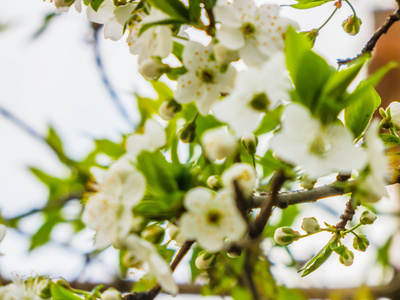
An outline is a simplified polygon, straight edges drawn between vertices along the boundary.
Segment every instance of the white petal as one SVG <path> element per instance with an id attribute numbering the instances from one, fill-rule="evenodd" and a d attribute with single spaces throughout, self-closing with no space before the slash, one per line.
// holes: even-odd
<path id="1" fill-rule="evenodd" d="M 116 41 L 120 39 L 123 35 L 123 26 L 115 19 L 113 19 L 104 25 L 104 34 L 105 38 L 108 38 L 114 41 Z"/>
<path id="2" fill-rule="evenodd" d="M 233 28 L 239 28 L 242 24 L 239 16 L 235 9 L 230 5 L 222 5 L 218 6 L 218 5 L 213 8 L 215 16 L 217 22 L 219 22 L 223 24 L 223 26 L 227 26 Z"/>
<path id="3" fill-rule="evenodd" d="M 115 7 L 113 1 L 111 0 L 105 0 L 98 9 L 97 12 L 89 5 L 87 9 L 87 16 L 90 21 L 96 23 L 100 24 L 104 24 L 108 22 L 113 18 L 114 18 L 114 11 Z"/>
<path id="4" fill-rule="evenodd" d="M 206 188 L 202 187 L 197 187 L 188 191 L 185 197 L 184 201 L 184 205 L 189 211 L 196 212 L 204 211 L 204 207 L 208 205 L 214 196 L 213 192 L 210 190 Z"/>
<path id="5" fill-rule="evenodd" d="M 0 224 L 0 242 L 4 239 L 6 232 L 6 226 L 2 224 Z"/>
<path id="6" fill-rule="evenodd" d="M 166 144 L 166 135 L 165 131 L 158 122 L 150 119 L 146 121 L 145 126 L 145 134 L 148 139 L 148 147 L 151 152 L 160 148 Z"/>
<path id="7" fill-rule="evenodd" d="M 231 50 L 237 50 L 243 48 L 245 45 L 245 40 L 243 36 L 243 34 L 240 29 L 226 26 L 221 26 L 221 27 L 217 32 L 217 37 L 222 45 Z"/>
<path id="8" fill-rule="evenodd" d="M 168 265 L 162 257 L 157 253 L 153 253 L 150 257 L 148 262 L 151 272 L 155 274 L 161 287 L 167 292 L 175 296 L 178 292 L 178 287 L 174 280 L 172 276 L 172 272 Z"/>
<path id="9" fill-rule="evenodd" d="M 263 64 L 268 58 L 268 56 L 264 55 L 258 48 L 255 44 L 254 42 L 250 41 L 245 44 L 243 48 L 240 49 L 240 55 L 241 57 L 247 65 L 255 67 L 259 67 L 263 65 Z"/>
<path id="10" fill-rule="evenodd" d="M 120 25 L 124 26 L 131 16 L 133 10 L 135 9 L 136 5 L 137 4 L 129 3 L 127 4 L 122 6 L 118 6 L 114 11 L 114 14 L 117 21 Z"/>
<path id="11" fill-rule="evenodd" d="M 81 0 L 75 0 L 75 8 L 80 14 L 82 9 L 82 4 Z"/>
<path id="12" fill-rule="evenodd" d="M 137 157 L 143 150 L 147 149 L 149 141 L 148 142 L 148 137 L 143 135 L 137 134 L 135 134 L 128 137 L 126 142 L 126 146 L 127 152 L 131 159 L 135 162 L 136 162 Z"/>

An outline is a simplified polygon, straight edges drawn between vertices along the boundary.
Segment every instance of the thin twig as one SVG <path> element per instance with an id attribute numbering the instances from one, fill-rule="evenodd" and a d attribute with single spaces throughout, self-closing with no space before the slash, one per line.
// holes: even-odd
<path id="1" fill-rule="evenodd" d="M 398 7 L 385 21 L 381 26 L 373 35 L 364 47 L 361 52 L 356 57 L 352 58 L 344 59 L 345 60 L 338 59 L 338 64 L 339 66 L 346 65 L 354 61 L 367 53 L 371 53 L 375 47 L 377 43 L 383 34 L 386 34 L 392 25 L 396 22 L 400 20 L 400 1 L 396 0 Z"/>
<path id="2" fill-rule="evenodd" d="M 46 139 L 38 132 L 21 119 L 2 106 L 0 106 L 0 114 L 3 116 L 15 125 L 21 129 L 29 135 L 35 139 L 45 143 L 47 144 Z"/>
<path id="3" fill-rule="evenodd" d="M 278 170 L 275 174 L 272 180 L 271 187 L 271 192 L 269 201 L 264 201 L 261 205 L 261 210 L 259 214 L 253 223 L 250 229 L 250 237 L 253 239 L 260 235 L 264 229 L 271 215 L 272 209 L 275 205 L 278 199 L 278 195 L 279 191 L 283 185 L 286 180 L 286 177 L 283 170 Z"/>
<path id="4" fill-rule="evenodd" d="M 113 102 L 120 114 L 131 128 L 133 128 L 134 124 L 132 120 L 124 106 L 121 100 L 118 96 L 110 81 L 109 80 L 102 61 L 100 53 L 98 35 L 100 31 L 101 26 L 97 26 L 97 24 L 92 23 L 93 33 L 93 42 L 94 40 L 93 46 L 95 57 L 97 67 L 101 77 L 102 81 L 110 96 Z"/>
<path id="5" fill-rule="evenodd" d="M 346 204 L 346 207 L 344 212 L 345 213 L 340 216 L 341 221 L 338 223 L 337 223 L 335 227 L 339 230 L 345 230 L 347 223 L 352 220 L 356 210 L 357 206 L 357 204 L 355 200 L 352 196 Z"/>

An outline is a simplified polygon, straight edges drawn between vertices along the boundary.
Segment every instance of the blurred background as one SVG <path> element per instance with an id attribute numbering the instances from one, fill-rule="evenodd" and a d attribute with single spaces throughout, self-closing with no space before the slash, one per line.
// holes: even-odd
<path id="1" fill-rule="evenodd" d="M 53 127 L 63 142 L 64 149 L 68 156 L 78 161 L 83 159 L 95 148 L 94 139 L 108 139 L 118 143 L 122 141 L 122 135 L 132 133 L 134 126 L 139 123 L 135 95 L 155 97 L 155 93 L 151 86 L 137 71 L 137 58 L 130 54 L 124 38 L 117 42 L 105 40 L 99 31 L 99 40 L 95 42 L 94 31 L 84 12 L 79 14 L 72 7 L 67 14 L 53 16 L 55 9 L 53 3 L 36 0 L 22 0 L 16 1 L 0 0 L 0 210 L 3 220 L 12 220 L 21 215 L 28 214 L 19 224 L 19 229 L 10 229 L 0 247 L 0 252 L 6 254 L 0 258 L 0 277 L 8 280 L 13 272 L 28 274 L 45 274 L 55 277 L 60 276 L 72 281 L 92 282 L 111 281 L 118 275 L 118 255 L 111 248 L 98 256 L 92 256 L 93 231 L 84 230 L 75 235 L 70 224 L 58 224 L 53 229 L 48 243 L 29 252 L 31 237 L 43 223 L 45 215 L 34 211 L 46 205 L 50 190 L 31 173 L 30 167 L 38 168 L 53 176 L 62 178 L 70 175 L 71 170 L 61 163 L 56 154 L 43 139 L 47 136 L 49 126 Z M 290 287 L 340 288 L 388 283 L 400 267 L 400 243 L 398 214 L 399 210 L 397 186 L 391 188 L 391 198 L 382 200 L 377 207 L 382 214 L 372 228 L 365 232 L 372 244 L 366 253 L 356 252 L 353 266 L 346 268 L 335 259 L 330 259 L 324 267 L 302 280 L 295 271 L 286 267 L 293 255 L 297 260 L 306 261 L 327 242 L 321 238 L 302 240 L 289 247 L 290 253 L 266 243 L 264 251 L 269 251 L 274 273 L 280 282 Z M 320 33 L 314 49 L 335 66 L 336 60 L 356 56 L 361 50 L 374 31 L 394 9 L 395 0 L 359 0 L 352 3 L 363 22 L 360 33 L 356 36 L 348 36 L 340 25 L 352 12 L 343 2 L 343 7 Z M 330 198 L 313 205 L 299 205 L 301 212 L 293 227 L 300 228 L 301 217 L 314 216 L 321 222 L 336 223 L 347 199 Z M 320 7 L 303 11 L 283 6 L 283 14 L 296 20 L 303 32 L 318 27 L 329 17 L 333 9 L 333 1 Z M 390 60 L 400 60 L 400 25 L 396 23 L 390 31 L 391 36 L 385 37 L 379 42 L 375 60 L 371 63 L 370 68 L 374 69 Z M 399 71 L 394 70 L 378 88 L 384 102 L 400 101 Z M 61 211 L 66 220 L 79 214 L 81 208 L 79 200 L 73 200 Z M 191 270 L 183 263 L 174 275 L 179 283 L 187 283 Z M 280 211 L 275 209 L 273 221 L 279 218 Z M 109 159 L 104 155 L 102 163 L 107 164 Z M 280 4 L 293 3 L 284 1 L 274 1 Z"/>

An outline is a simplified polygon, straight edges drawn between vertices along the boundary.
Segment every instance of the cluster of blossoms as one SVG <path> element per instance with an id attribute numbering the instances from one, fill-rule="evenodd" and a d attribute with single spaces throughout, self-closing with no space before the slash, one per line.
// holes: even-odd
<path id="1" fill-rule="evenodd" d="M 211 266 L 217 253 L 225 250 L 229 244 L 249 237 L 251 199 L 269 179 L 266 173 L 259 177 L 263 155 L 272 152 L 271 157 L 297 181 L 301 175 L 315 181 L 320 177 L 337 173 L 357 179 L 358 184 L 352 191 L 361 201 L 374 202 L 387 195 L 386 185 L 392 176 L 383 143 L 378 136 L 379 123 L 373 120 L 366 132 L 363 146 L 354 142 L 357 137 L 338 118 L 338 111 L 329 122 L 323 119 L 312 105 L 307 106 L 294 91 L 297 80 L 288 72 L 285 42 L 288 32 L 298 27 L 294 22 L 280 15 L 280 6 L 272 4 L 258 5 L 252 0 L 217 1 L 215 5 L 207 8 L 205 2 L 196 7 L 208 17 L 177 16 L 179 11 L 189 12 L 182 0 L 182 9 L 172 11 L 154 1 L 121 1 L 105 0 L 89 2 L 86 12 L 89 20 L 102 25 L 105 38 L 118 41 L 126 34 L 130 52 L 138 57 L 139 70 L 145 78 L 169 81 L 176 87 L 171 96 L 158 106 L 159 113 L 149 113 L 142 127 L 126 139 L 126 153 L 105 169 L 92 168 L 92 191 L 87 194 L 82 219 L 87 226 L 95 231 L 95 248 L 102 249 L 111 246 L 124 251 L 123 263 L 130 267 L 140 268 L 146 266 L 164 290 L 174 295 L 179 292 L 166 258 L 158 251 L 164 239 L 164 227 L 175 229 L 170 238 L 180 243 L 196 241 L 203 251 L 195 262 L 203 269 Z M 290 228 L 280 228 L 275 233 L 275 239 L 279 245 L 287 245 L 303 236 Z M 180 142 L 196 144 L 189 151 L 194 153 L 184 164 L 177 157 Z M 80 13 L 82 4 L 80 0 L 55 0 L 58 12 L 65 12 L 73 4 Z M 315 218 L 307 218 L 301 226 L 308 236 L 322 230 Z M 354 254 L 334 240 L 336 249 L 343 264 L 350 265 Z M 159 167 L 148 177 L 151 161 L 141 162 L 144 153 L 150 153 L 152 159 L 165 162 L 166 168 Z M 193 40 L 195 30 L 201 30 L 208 35 L 209 44 L 205 45 Z M 400 128 L 399 109 L 393 105 L 389 123 Z M 139 208 L 149 204 L 150 210 L 161 211 L 166 215 L 146 215 Z M 261 128 L 275 111 L 276 124 L 266 131 Z M 270 132 L 263 149 L 257 149 L 258 136 Z M 103 294 L 103 299 L 118 299 L 120 293 L 110 290 Z M 365 239 L 358 234 L 355 249 L 365 249 Z M 204 128 L 200 130 L 195 118 L 203 118 Z M 372 216 L 363 215 L 361 222 L 367 225 Z M 162 210 L 161 199 L 169 205 L 169 210 Z M 196 110 L 190 119 L 183 114 Z M 184 118 L 186 124 L 181 128 L 176 128 Z M 162 126 L 169 120 L 173 126 Z M 0 242 L 4 235 L 0 226 Z M 181 172 L 190 168 L 189 175 Z M 244 210 L 239 201 L 246 202 Z M 160 185 L 164 191 L 156 190 Z"/>

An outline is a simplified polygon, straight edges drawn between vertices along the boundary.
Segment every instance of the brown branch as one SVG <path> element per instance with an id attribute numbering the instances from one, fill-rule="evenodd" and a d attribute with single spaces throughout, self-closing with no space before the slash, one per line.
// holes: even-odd
<path id="1" fill-rule="evenodd" d="M 338 59 L 338 64 L 339 66 L 346 65 L 354 61 L 364 55 L 368 53 L 370 54 L 372 52 L 382 35 L 387 33 L 391 26 L 395 23 L 400 20 L 400 1 L 396 0 L 397 5 L 398 7 L 385 21 L 381 26 L 373 35 L 369 40 L 362 50 L 356 57 L 352 58 L 344 59 L 345 60 Z"/>
<path id="2" fill-rule="evenodd" d="M 341 221 L 338 223 L 337 223 L 335 227 L 339 230 L 345 230 L 345 228 L 348 222 L 352 220 L 355 213 L 356 212 L 357 204 L 352 196 L 346 204 L 346 207 L 344 212 L 345 213 L 340 216 Z"/>
<path id="3" fill-rule="evenodd" d="M 315 188 L 311 190 L 304 190 L 288 192 L 279 193 L 276 197 L 276 201 L 271 201 L 272 197 L 272 194 L 266 194 L 254 195 L 252 198 L 252 208 L 258 208 L 266 202 L 272 202 L 272 205 L 281 208 L 285 208 L 292 205 L 310 202 L 315 202 L 323 198 L 341 195 L 348 193 L 350 190 L 343 188 L 338 187 L 333 184 Z"/>
<path id="4" fill-rule="evenodd" d="M 272 180 L 271 186 L 271 192 L 270 197 L 267 201 L 263 201 L 261 205 L 261 210 L 258 216 L 251 225 L 250 230 L 250 237 L 253 239 L 260 235 L 264 229 L 271 215 L 272 209 L 276 202 L 277 202 L 279 190 L 280 190 L 286 180 L 286 177 L 283 170 L 278 170 L 275 174 Z"/>

